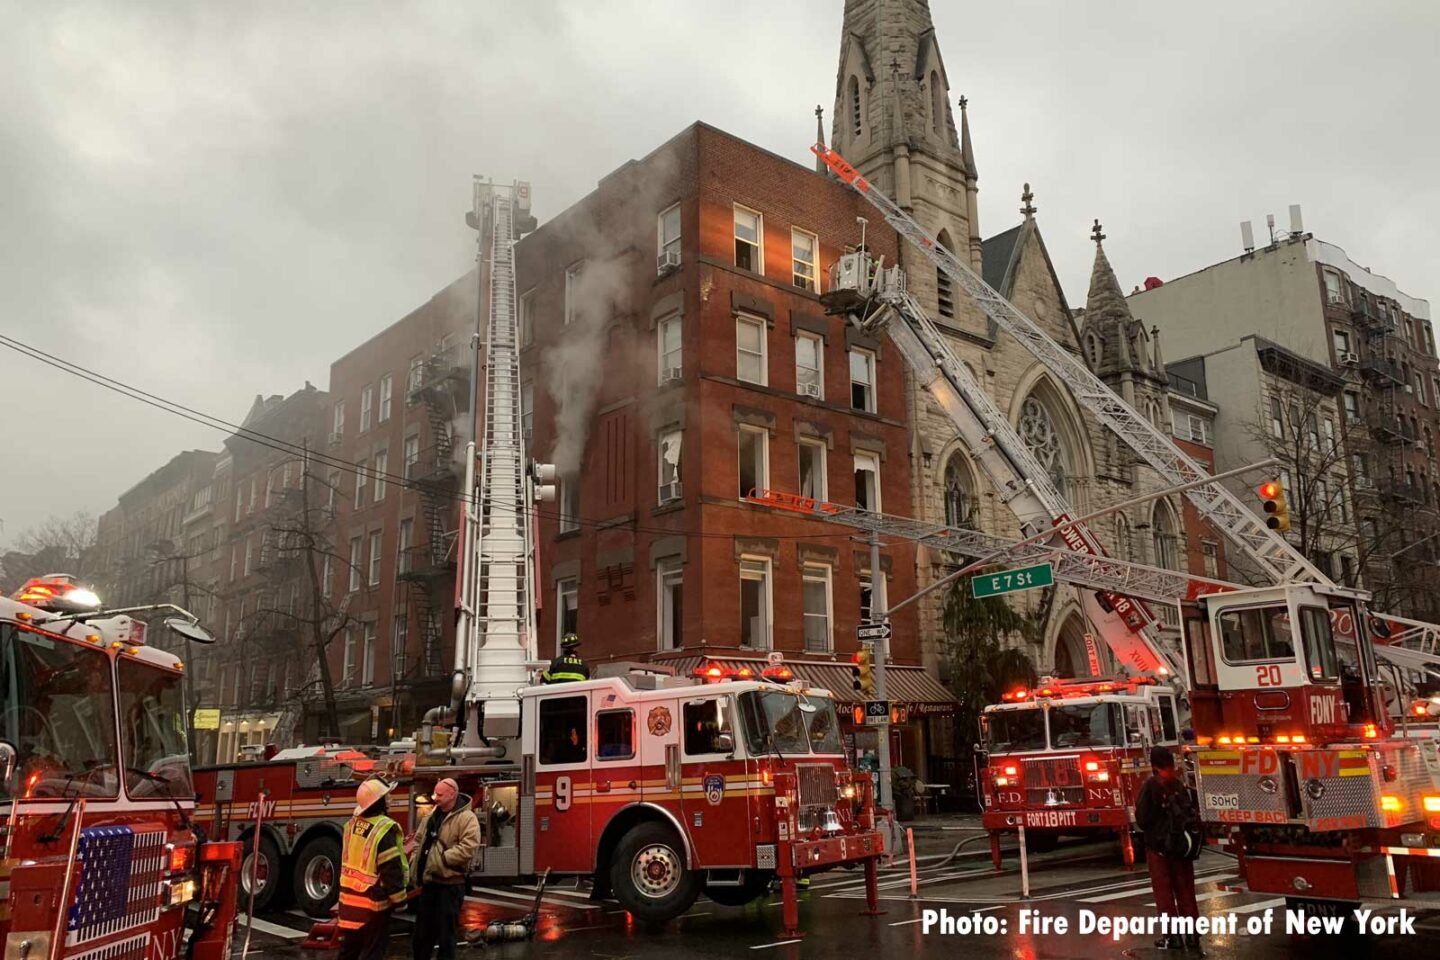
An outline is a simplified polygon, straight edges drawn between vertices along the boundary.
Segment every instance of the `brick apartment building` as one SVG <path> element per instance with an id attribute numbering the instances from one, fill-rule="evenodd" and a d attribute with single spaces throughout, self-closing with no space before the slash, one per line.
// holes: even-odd
<path id="1" fill-rule="evenodd" d="M 1430 620 L 1440 613 L 1440 489 L 1435 440 L 1440 431 L 1440 371 L 1428 302 L 1403 293 L 1392 280 L 1354 262 L 1338 247 L 1300 232 L 1129 297 L 1132 306 L 1164 330 L 1169 345 L 1188 361 L 1203 363 L 1211 398 L 1219 398 L 1219 469 L 1243 463 L 1242 454 L 1278 455 L 1292 518 L 1291 538 L 1330 577 L 1371 590 L 1381 608 Z"/>
<path id="2" fill-rule="evenodd" d="M 1215 472 L 1214 436 L 1218 407 L 1210 402 L 1203 382 L 1197 382 L 1184 377 L 1172 367 L 1166 367 L 1172 437 L 1180 449 L 1211 473 Z M 1209 523 L 1188 498 L 1181 498 L 1186 570 L 1191 574 L 1224 580 L 1228 577 L 1225 537 Z"/>
<path id="3" fill-rule="evenodd" d="M 902 359 L 893 349 L 826 315 L 819 299 L 830 264 L 858 239 L 864 202 L 839 183 L 699 122 L 649 154 L 603 177 L 595 191 L 518 243 L 517 254 L 522 330 L 522 388 L 535 457 L 555 461 L 561 477 L 559 503 L 543 511 L 540 522 L 540 653 L 550 657 L 564 632 L 578 631 L 588 660 L 659 660 L 687 673 L 707 657 L 756 661 L 777 650 L 813 678 L 848 698 L 856 626 L 869 602 L 870 554 L 845 529 L 742 501 L 750 491 L 777 490 L 908 514 L 911 484 Z M 897 600 L 916 591 L 914 548 L 886 542 L 881 561 L 886 591 Z M 894 698 L 939 711 L 951 697 L 920 669 L 896 670 Z M 893 656 L 900 664 L 920 661 L 914 608 L 894 617 Z M 894 262 L 896 236 L 871 225 L 869 248 Z M 915 725 L 908 754 L 922 755 Z"/>

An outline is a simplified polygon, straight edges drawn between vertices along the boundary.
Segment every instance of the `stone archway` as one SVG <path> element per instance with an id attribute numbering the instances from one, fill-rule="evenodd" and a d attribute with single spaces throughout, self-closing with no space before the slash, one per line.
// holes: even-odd
<path id="1" fill-rule="evenodd" d="M 1085 636 L 1085 629 L 1083 621 L 1079 614 L 1072 612 L 1065 619 L 1056 635 L 1054 650 L 1054 672 L 1057 677 L 1065 678 L 1088 677 L 1095 675 L 1091 669 Z"/>

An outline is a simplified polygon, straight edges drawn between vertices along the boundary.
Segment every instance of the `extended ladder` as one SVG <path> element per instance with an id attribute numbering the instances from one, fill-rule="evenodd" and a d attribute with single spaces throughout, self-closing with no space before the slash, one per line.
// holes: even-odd
<path id="1" fill-rule="evenodd" d="M 899 234 L 921 251 L 937 268 L 958 283 L 992 321 L 1012 335 L 1068 388 L 1073 397 L 1125 442 L 1163 478 L 1178 486 L 1207 476 L 1203 467 L 1183 452 L 1170 437 L 1123 401 L 1076 356 L 1061 346 L 933 238 L 902 209 L 878 190 L 835 151 L 818 142 L 812 149 L 838 178 L 864 196 Z M 1331 580 L 1282 537 L 1275 534 L 1230 491 L 1218 482 L 1188 490 L 1186 495 L 1212 524 L 1244 551 L 1275 584 L 1303 580 L 1333 585 Z"/>

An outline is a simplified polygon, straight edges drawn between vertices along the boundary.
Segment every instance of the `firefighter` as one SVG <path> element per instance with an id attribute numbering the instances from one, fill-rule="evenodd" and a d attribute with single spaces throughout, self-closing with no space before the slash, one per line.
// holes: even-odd
<path id="1" fill-rule="evenodd" d="M 561 641 L 561 655 L 553 660 L 547 670 L 541 674 L 541 683 L 550 684 L 588 680 L 591 676 L 588 666 L 576 651 L 580 644 L 580 640 L 574 632 L 565 634 Z"/>
<path id="2" fill-rule="evenodd" d="M 353 817 L 347 822 L 343 837 L 339 903 L 337 922 L 342 934 L 339 960 L 382 960 L 389 944 L 389 929 L 392 910 L 406 901 L 408 865 L 403 846 L 403 832 L 397 823 L 386 815 L 388 795 L 395 785 L 372 777 L 360 785 Z"/>

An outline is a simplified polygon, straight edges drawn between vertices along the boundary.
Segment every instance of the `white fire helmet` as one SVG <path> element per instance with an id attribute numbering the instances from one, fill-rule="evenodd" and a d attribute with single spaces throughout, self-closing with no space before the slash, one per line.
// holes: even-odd
<path id="1" fill-rule="evenodd" d="M 387 795 L 395 788 L 396 784 L 387 782 L 377 777 L 368 779 L 361 784 L 357 791 L 356 797 L 357 801 L 353 815 L 359 817 L 381 798 Z"/>

